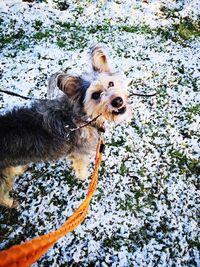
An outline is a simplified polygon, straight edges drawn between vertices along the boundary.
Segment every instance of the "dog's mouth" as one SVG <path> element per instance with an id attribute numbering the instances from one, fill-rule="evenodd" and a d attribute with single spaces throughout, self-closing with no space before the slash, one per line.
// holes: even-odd
<path id="1" fill-rule="evenodd" d="M 115 115 L 121 115 L 125 113 L 126 111 L 126 106 L 125 106 L 121 108 L 120 108 L 116 111 L 112 111 L 112 114 Z"/>

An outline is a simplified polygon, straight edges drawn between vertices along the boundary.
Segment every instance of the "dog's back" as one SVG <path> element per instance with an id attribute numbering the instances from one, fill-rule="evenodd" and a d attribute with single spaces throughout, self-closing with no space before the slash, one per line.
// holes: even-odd
<path id="1" fill-rule="evenodd" d="M 65 154 L 67 149 L 65 140 L 67 132 L 64 132 L 65 129 L 63 124 L 68 121 L 67 114 L 64 115 L 63 111 L 55 108 L 54 110 L 53 105 L 49 106 L 49 101 L 42 101 L 32 105 L 29 109 L 25 107 L 13 110 L 4 115 L 0 116 L 0 166 L 14 166 L 42 160 L 49 160 L 56 159 Z M 52 100 L 51 102 L 56 102 Z"/>

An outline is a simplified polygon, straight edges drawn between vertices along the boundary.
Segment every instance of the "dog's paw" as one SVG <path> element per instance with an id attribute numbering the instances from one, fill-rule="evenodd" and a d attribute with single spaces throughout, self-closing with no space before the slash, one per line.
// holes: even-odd
<path id="1" fill-rule="evenodd" d="M 16 171 L 15 175 L 22 175 L 28 168 L 28 166 L 26 165 L 21 165 L 23 166 L 19 166 L 15 167 L 15 173 Z"/>
<path id="2" fill-rule="evenodd" d="M 11 207 L 11 208 L 15 208 L 15 209 L 19 206 L 19 202 L 18 201 L 14 199 L 13 202 L 13 203 Z"/>
<path id="3" fill-rule="evenodd" d="M 76 177 L 81 180 L 86 180 L 89 176 L 90 174 L 87 168 L 83 168 L 81 169 L 76 169 L 75 172 Z"/>
<path id="4" fill-rule="evenodd" d="M 1 205 L 7 208 L 17 208 L 18 204 L 19 203 L 12 198 L 10 197 L 5 197 L 2 199 L 0 199 L 0 205 Z"/>

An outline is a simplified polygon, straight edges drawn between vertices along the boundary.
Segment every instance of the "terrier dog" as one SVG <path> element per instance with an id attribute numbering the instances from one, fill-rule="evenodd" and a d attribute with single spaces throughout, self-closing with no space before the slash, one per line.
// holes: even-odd
<path id="1" fill-rule="evenodd" d="M 88 176 L 88 166 L 90 162 L 90 158 L 94 155 L 99 135 L 99 130 L 102 130 L 106 121 L 120 122 L 129 119 L 131 114 L 130 106 L 127 102 L 128 96 L 127 85 L 125 76 L 112 70 L 109 64 L 109 59 L 103 48 L 98 45 L 91 49 L 91 54 L 92 72 L 88 74 L 86 73 L 81 76 L 70 75 L 60 72 L 55 74 L 50 77 L 47 95 L 49 99 L 35 101 L 31 107 L 14 108 L 12 111 L 0 116 L 0 204 L 9 207 L 13 207 L 15 201 L 9 196 L 9 192 L 12 187 L 14 181 L 14 177 L 23 173 L 30 162 L 49 161 L 56 160 L 66 156 L 71 160 L 77 177 L 84 179 Z"/>

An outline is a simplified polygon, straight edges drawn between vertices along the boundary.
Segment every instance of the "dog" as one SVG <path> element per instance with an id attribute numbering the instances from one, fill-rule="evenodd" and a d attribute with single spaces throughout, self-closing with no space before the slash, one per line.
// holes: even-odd
<path id="1" fill-rule="evenodd" d="M 15 207 L 15 200 L 8 195 L 12 188 L 15 176 L 23 174 L 27 165 L 32 162 L 47 161 L 57 160 L 66 156 L 71 160 L 76 176 L 82 179 L 86 179 L 89 174 L 88 169 L 91 159 L 94 155 L 99 136 L 99 132 L 105 130 L 105 123 L 109 121 L 120 122 L 129 120 L 131 116 L 131 109 L 128 103 L 128 93 L 126 79 L 124 74 L 114 71 L 110 66 L 109 58 L 105 50 L 99 44 L 91 49 L 90 58 L 92 69 L 91 73 L 85 73 L 80 76 L 67 74 L 63 72 L 54 73 L 50 78 L 47 93 L 48 99 L 42 100 L 34 101 L 30 107 L 25 107 L 15 108 L 5 114 L 0 116 L 0 204 L 9 207 Z"/>

